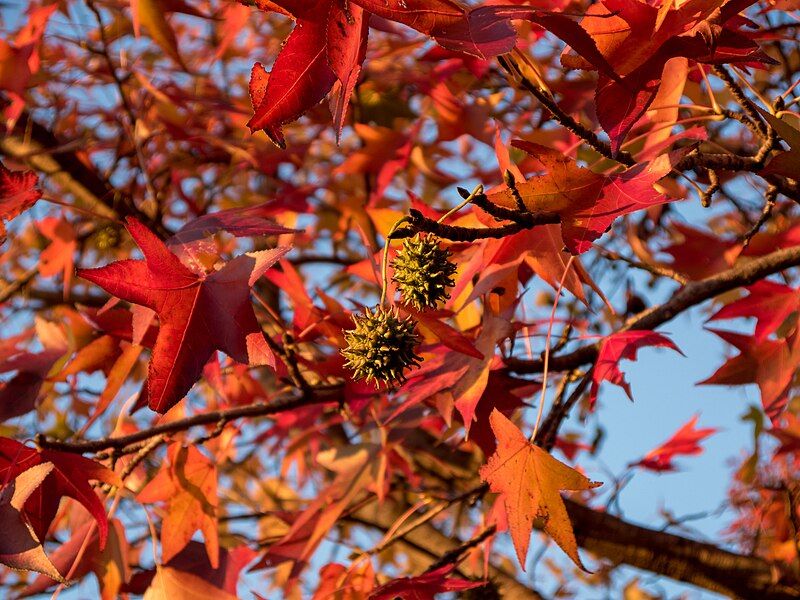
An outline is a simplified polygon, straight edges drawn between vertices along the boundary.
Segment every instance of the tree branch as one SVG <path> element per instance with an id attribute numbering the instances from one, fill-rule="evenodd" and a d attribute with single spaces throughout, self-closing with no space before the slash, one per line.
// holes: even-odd
<path id="1" fill-rule="evenodd" d="M 781 582 L 777 568 L 761 558 L 736 554 L 709 544 L 632 524 L 609 514 L 596 511 L 569 500 L 565 501 L 579 545 L 592 553 L 616 563 L 629 565 L 736 598 L 782 599 L 800 598 L 800 584 L 796 582 Z"/>
<path id="2" fill-rule="evenodd" d="M 282 399 L 269 403 L 261 403 L 204 413 L 174 421 L 165 423 L 124 436 L 94 440 L 62 441 L 39 434 L 35 437 L 36 444 L 42 448 L 77 453 L 97 452 L 109 449 L 122 449 L 128 446 L 159 435 L 180 432 L 199 426 L 222 422 L 226 423 L 241 418 L 266 416 L 310 405 L 335 401 L 335 397 L 341 392 L 342 386 L 336 384 L 329 386 L 317 386 L 307 393 Z"/>
<path id="3" fill-rule="evenodd" d="M 82 161 L 74 151 L 68 148 L 47 128 L 39 123 L 26 111 L 21 117 L 11 133 L 0 138 L 0 152 L 24 163 L 30 168 L 45 175 L 67 193 L 73 196 L 77 205 L 113 220 L 117 217 L 133 216 L 145 223 L 162 238 L 169 237 L 170 233 L 161 223 L 154 220 L 137 208 L 131 196 L 115 189 Z"/>
<path id="4" fill-rule="evenodd" d="M 652 307 L 629 320 L 619 331 L 640 330 L 652 330 L 669 321 L 686 310 L 724 292 L 754 283 L 760 279 L 789 268 L 800 265 L 800 247 L 791 247 L 749 261 L 718 274 L 699 281 L 689 283 L 680 289 L 665 303 Z M 566 354 L 550 357 L 549 369 L 555 371 L 568 370 L 592 363 L 596 358 L 602 340 L 593 344 L 582 347 Z M 541 373 L 544 365 L 542 359 L 528 360 L 508 357 L 505 364 L 512 370 L 518 373 Z"/>

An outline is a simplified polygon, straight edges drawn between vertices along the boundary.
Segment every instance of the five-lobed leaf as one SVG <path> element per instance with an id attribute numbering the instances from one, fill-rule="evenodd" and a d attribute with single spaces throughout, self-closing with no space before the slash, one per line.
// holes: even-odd
<path id="1" fill-rule="evenodd" d="M 505 506 L 512 539 L 520 565 L 524 569 L 534 521 L 541 520 L 543 529 L 578 566 L 585 569 L 579 556 L 577 544 L 569 517 L 559 491 L 564 490 L 576 491 L 593 489 L 603 484 L 590 480 L 577 471 L 554 458 L 546 451 L 530 442 L 522 433 L 519 428 L 499 411 L 494 410 L 489 418 L 497 440 L 497 450 L 480 470 L 481 478 L 489 484 L 491 491 L 500 494 Z"/>
<path id="2" fill-rule="evenodd" d="M 174 253 L 139 221 L 129 218 L 126 227 L 143 252 L 145 260 L 124 260 L 96 269 L 80 269 L 78 275 L 97 284 L 113 295 L 130 302 L 150 308 L 159 315 L 160 326 L 149 367 L 146 391 L 148 405 L 155 411 L 163 413 L 180 401 L 200 377 L 204 366 L 216 350 L 221 350 L 238 362 L 246 364 L 275 366 L 275 359 L 255 316 L 250 298 L 250 286 L 289 249 L 285 247 L 238 256 L 210 275 L 195 273 L 183 264 Z"/>
<path id="3" fill-rule="evenodd" d="M 195 532 L 200 530 L 203 534 L 210 565 L 216 570 L 219 563 L 219 546 L 217 526 L 217 472 L 214 463 L 193 446 L 184 446 L 176 442 L 168 448 L 168 462 L 163 465 L 158 475 L 150 481 L 137 497 L 140 502 L 147 503 L 166 501 L 166 508 L 161 530 L 162 560 L 168 562 L 187 546 Z"/>
<path id="4" fill-rule="evenodd" d="M 608 336 L 601 343 L 598 355 L 592 375 L 592 381 L 590 393 L 590 401 L 592 405 L 596 400 L 600 384 L 604 379 L 618 386 L 622 387 L 629 399 L 633 399 L 630 387 L 619 367 L 619 361 L 623 359 L 636 360 L 638 350 L 644 347 L 666 347 L 683 354 L 677 346 L 668 338 L 662 334 L 656 332 L 644 330 L 618 332 Z"/>

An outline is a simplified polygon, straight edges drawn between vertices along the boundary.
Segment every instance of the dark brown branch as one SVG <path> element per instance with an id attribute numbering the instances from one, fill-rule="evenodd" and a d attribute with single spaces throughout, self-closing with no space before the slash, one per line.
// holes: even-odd
<path id="1" fill-rule="evenodd" d="M 583 140 L 600 154 L 605 157 L 632 167 L 636 162 L 628 152 L 622 151 L 615 154 L 609 144 L 600 140 L 596 134 L 579 123 L 569 115 L 563 111 L 552 97 L 524 75 L 514 61 L 511 54 L 498 56 L 498 61 L 503 68 L 519 85 L 537 99 L 554 117 L 557 122 Z"/>
<path id="2" fill-rule="evenodd" d="M 765 277 L 800 264 L 800 248 L 794 247 L 774 252 L 700 281 L 690 283 L 681 288 L 665 303 L 652 307 L 628 321 L 620 331 L 635 330 L 652 330 L 669 321 L 687 309 L 706 301 L 722 293 L 743 286 L 749 285 Z M 549 368 L 554 371 L 565 371 L 589 364 L 596 359 L 600 342 L 582 347 L 567 354 L 550 357 Z M 544 366 L 541 359 L 529 360 L 510 358 L 505 361 L 510 369 L 519 373 L 541 373 Z"/>
<path id="3" fill-rule="evenodd" d="M 459 242 L 471 242 L 479 239 L 496 238 L 502 238 L 516 233 L 525 229 L 529 229 L 537 225 L 557 223 L 561 221 L 559 215 L 551 213 L 530 214 L 530 220 L 524 223 L 516 222 L 498 227 L 476 228 L 446 225 L 424 216 L 418 211 L 410 208 L 408 226 L 397 230 L 391 237 L 395 239 L 412 236 L 417 232 L 431 233 L 448 240 Z"/>
<path id="4" fill-rule="evenodd" d="M 335 396 L 341 392 L 341 385 L 315 387 L 311 393 L 278 400 L 270 403 L 261 403 L 204 413 L 171 422 L 165 423 L 124 436 L 94 440 L 62 441 L 37 435 L 35 439 L 36 444 L 43 448 L 76 453 L 96 452 L 109 449 L 120 449 L 156 436 L 184 431 L 198 426 L 228 422 L 241 418 L 267 416 L 305 406 L 335 401 Z"/>
<path id="5" fill-rule="evenodd" d="M 745 94 L 726 67 L 722 65 L 713 65 L 713 72 L 723 81 L 728 89 L 746 113 L 754 125 L 757 132 L 762 136 L 768 135 L 768 127 L 764 122 L 754 104 Z"/>
<path id="6" fill-rule="evenodd" d="M 145 223 L 156 233 L 163 238 L 169 237 L 170 233 L 160 222 L 156 222 L 136 207 L 135 203 L 129 195 L 116 190 L 95 171 L 86 165 L 73 150 L 68 150 L 55 134 L 32 118 L 29 113 L 24 112 L 11 133 L 0 138 L 0 152 L 24 163 L 30 168 L 45 175 L 57 185 L 74 197 L 76 204 L 112 220 L 118 217 L 133 216 Z"/>
<path id="7" fill-rule="evenodd" d="M 599 556 L 619 564 L 625 564 L 736 598 L 773 600 L 800 598 L 800 584 L 796 582 L 782 582 L 776 567 L 761 558 L 736 554 L 709 544 L 632 524 L 609 514 L 593 510 L 570 500 L 565 500 L 578 544 L 583 548 Z"/>

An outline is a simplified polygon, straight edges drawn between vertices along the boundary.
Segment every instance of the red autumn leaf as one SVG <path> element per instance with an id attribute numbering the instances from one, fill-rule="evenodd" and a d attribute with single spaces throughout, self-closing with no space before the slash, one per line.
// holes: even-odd
<path id="1" fill-rule="evenodd" d="M 774 340 L 766 339 L 760 342 L 754 337 L 727 331 L 710 330 L 738 350 L 740 354 L 731 357 L 713 374 L 698 384 L 732 385 L 757 384 L 760 392 L 762 405 L 766 414 L 775 423 L 788 403 L 788 388 L 800 363 L 800 350 L 796 333 L 792 338 Z"/>
<path id="2" fill-rule="evenodd" d="M 54 468 L 51 463 L 46 462 L 31 467 L 18 473 L 15 477 L 5 477 L 6 482 L 0 491 L 0 521 L 3 525 L 3 534 L 0 538 L 0 563 L 16 569 L 33 571 L 45 574 L 55 579 L 62 580 L 59 572 L 47 556 L 37 535 L 25 517 L 24 505 Z"/>
<path id="3" fill-rule="evenodd" d="M 182 550 L 167 562 L 165 566 L 201 577 L 216 587 L 235 596 L 241 571 L 257 556 L 255 551 L 246 546 L 238 546 L 230 549 L 220 548 L 218 566 L 214 568 L 209 561 L 207 552 L 203 544 L 191 540 Z"/>
<path id="4" fill-rule="evenodd" d="M 617 217 L 669 201 L 667 196 L 656 191 L 653 187 L 656 182 L 668 174 L 683 152 L 662 155 L 650 162 L 637 165 L 619 174 L 607 175 L 598 174 L 578 165 L 574 160 L 550 148 L 526 141 L 516 140 L 512 144 L 533 156 L 546 167 L 547 174 L 516 183 L 516 187 L 527 209 L 533 213 L 554 213 L 560 218 L 562 239 L 569 250 L 574 254 L 583 253 L 591 247 L 591 243 L 606 231 Z M 516 209 L 517 201 L 511 190 L 506 188 L 488 195 L 490 201 L 506 208 Z"/>
<path id="5" fill-rule="evenodd" d="M 193 446 L 186 447 L 176 442 L 168 448 L 168 462 L 163 464 L 159 472 L 137 496 L 139 502 L 148 503 L 166 501 L 166 508 L 161 530 L 162 560 L 168 562 L 186 547 L 195 533 L 200 530 L 203 535 L 210 565 L 215 569 L 219 566 L 219 547 L 217 523 L 217 472 L 214 463 Z"/>
<path id="6" fill-rule="evenodd" d="M 262 205 L 242 208 L 228 209 L 204 215 L 188 222 L 184 225 L 167 241 L 167 245 L 186 244 L 215 234 L 223 230 L 237 237 L 271 236 L 297 232 L 297 230 L 283 227 L 267 217 L 275 212 L 271 202 Z"/>
<path id="7" fill-rule="evenodd" d="M 595 403 L 600 383 L 605 380 L 623 388 L 628 397 L 632 399 L 631 389 L 618 365 L 621 359 L 636 360 L 638 350 L 644 347 L 666 347 L 683 354 L 677 346 L 669 339 L 663 335 L 652 331 L 625 331 L 609 335 L 602 341 L 593 372 L 590 394 L 590 402 Z"/>
<path id="8" fill-rule="evenodd" d="M 30 208 L 42 197 L 41 191 L 37 188 L 38 176 L 32 171 L 11 171 L 0 162 L 0 243 L 4 242 L 6 235 L 5 222 L 9 221 Z"/>
<path id="9" fill-rule="evenodd" d="M 628 465 L 630 467 L 638 467 L 659 472 L 678 470 L 672 461 L 677 455 L 698 455 L 704 451 L 699 442 L 719 431 L 715 428 L 705 428 L 695 429 L 699 416 L 695 415 L 672 435 L 668 440 L 649 452 L 641 459 Z"/>
<path id="10" fill-rule="evenodd" d="M 779 328 L 789 316 L 800 308 L 800 293 L 797 289 L 781 284 L 767 280 L 762 280 L 748 287 L 749 295 L 726 305 L 710 317 L 709 321 L 746 317 L 751 317 L 757 320 L 753 338 L 755 342 L 762 342 Z"/>
<path id="11" fill-rule="evenodd" d="M 33 410 L 40 400 L 41 391 L 47 377 L 54 365 L 64 356 L 67 351 L 66 343 L 62 340 L 57 338 L 51 339 L 46 338 L 42 340 L 44 347 L 43 351 L 38 353 L 26 352 L 17 353 L 5 360 L 0 361 L 0 373 L 17 371 L 13 377 L 0 385 L 0 422 L 25 414 Z"/>
<path id="12" fill-rule="evenodd" d="M 350 32 L 359 34 L 362 38 L 353 40 L 352 33 L 349 42 L 360 47 L 356 51 L 336 49 L 336 73 L 331 66 L 328 36 L 329 30 L 337 31 L 340 26 L 350 26 L 342 4 L 331 0 L 322 0 L 311 2 L 289 0 L 274 3 L 289 12 L 297 23 L 276 60 L 269 77 L 260 63 L 255 64 L 251 78 L 250 91 L 255 113 L 247 125 L 253 131 L 263 129 L 272 140 L 281 147 L 285 146 L 281 125 L 293 121 L 324 99 L 337 79 L 337 74 L 349 73 L 360 68 L 360 62 L 347 64 L 342 61 L 363 59 L 362 45 L 366 44 L 366 28 L 360 24 Z M 352 89 L 353 83 L 348 75 L 343 85 Z M 337 41 L 347 40 L 347 34 L 342 31 Z"/>
<path id="13" fill-rule="evenodd" d="M 474 420 L 476 407 L 483 396 L 492 369 L 495 365 L 496 348 L 499 343 L 511 335 L 511 324 L 504 318 L 486 313 L 480 334 L 475 341 L 475 348 L 483 357 L 479 358 L 459 353 L 449 353 L 441 370 L 437 372 L 436 379 L 442 378 L 442 391 L 448 391 L 462 417 L 467 435 Z M 462 373 L 451 387 L 446 384 L 450 373 Z"/>
<path id="14" fill-rule="evenodd" d="M 143 252 L 145 259 L 120 261 L 98 269 L 79 269 L 78 275 L 99 285 L 115 296 L 154 310 L 159 316 L 160 326 L 149 368 L 147 383 L 148 404 L 153 410 L 163 413 L 182 399 L 200 377 L 205 364 L 216 350 L 221 350 L 242 364 L 274 365 L 274 358 L 254 315 L 249 293 L 250 288 L 263 273 L 289 249 L 281 248 L 242 255 L 229 262 L 221 269 L 208 275 L 197 274 L 182 264 L 175 254 L 139 221 L 131 218 L 127 222 L 126 227 Z"/>
<path id="15" fill-rule="evenodd" d="M 371 561 L 365 560 L 354 564 L 350 569 L 339 563 L 330 563 L 320 568 L 320 583 L 311 600 L 327 600 L 334 598 L 338 600 L 363 600 L 375 587 L 375 576 Z"/>
<path id="16" fill-rule="evenodd" d="M 577 565 L 585 570 L 580 558 L 572 526 L 559 490 L 579 491 L 593 489 L 603 484 L 591 481 L 577 471 L 555 459 L 545 450 L 531 443 L 522 433 L 519 428 L 496 409 L 490 417 L 491 425 L 497 439 L 497 451 L 480 470 L 481 478 L 490 484 L 491 491 L 500 494 L 505 506 L 512 539 L 520 565 L 524 569 L 534 521 L 541 520 L 543 529 L 573 561 Z"/>
<path id="17" fill-rule="evenodd" d="M 442 593 L 468 590 L 485 585 L 486 581 L 473 581 L 448 577 L 455 568 L 455 564 L 448 564 L 418 576 L 395 579 L 373 590 L 369 596 L 369 600 L 428 600 Z"/>
<path id="18" fill-rule="evenodd" d="M 738 62 L 771 61 L 754 42 L 737 31 L 736 24 L 728 24 L 736 14 L 753 4 L 753 0 L 718 0 L 711 2 L 696 0 L 678 6 L 668 1 L 658 7 L 636 0 L 605 0 L 602 5 L 596 5 L 588 11 L 594 18 L 585 17 L 581 23 L 598 41 L 602 53 L 622 77 L 619 81 L 602 74 L 598 80 L 596 97 L 597 114 L 601 124 L 611 138 L 613 151 L 617 151 L 628 132 L 650 106 L 658 93 L 665 65 L 672 58 L 681 57 L 712 64 Z M 582 60 L 567 55 L 561 59 L 566 67 L 592 68 Z"/>
<path id="19" fill-rule="evenodd" d="M 480 360 L 484 358 L 483 354 L 476 348 L 472 341 L 457 330 L 446 323 L 434 314 L 428 314 L 414 310 L 413 307 L 405 306 L 403 309 L 413 315 L 421 327 L 428 330 L 444 345 L 463 354 Z"/>
<path id="20" fill-rule="evenodd" d="M 355 0 L 350 4 L 343 4 L 336 0 L 318 0 L 311 2 L 296 0 L 261 0 L 258 6 L 266 11 L 275 10 L 292 17 L 297 22 L 268 75 L 262 63 L 255 63 L 251 74 L 250 93 L 255 114 L 246 125 L 253 131 L 263 129 L 276 145 L 286 147 L 280 126 L 297 119 L 327 96 L 337 80 L 339 84 L 338 98 L 334 110 L 334 122 L 338 137 L 343 127 L 347 104 L 357 81 L 366 53 L 369 17 L 373 15 L 406 25 L 433 38 L 446 49 L 482 58 L 506 53 L 514 47 L 515 35 L 510 19 L 523 19 L 535 22 L 563 39 L 608 73 L 614 73 L 584 29 L 566 17 L 522 7 L 488 6 L 469 9 L 451 0 Z"/>
<path id="21" fill-rule="evenodd" d="M 800 451 L 800 418 L 788 413 L 783 416 L 783 423 L 779 426 L 774 426 L 766 431 L 778 440 L 780 445 L 775 452 L 776 456 L 787 453 L 795 453 Z"/>
<path id="22" fill-rule="evenodd" d="M 598 80 L 596 95 L 597 114 L 601 124 L 612 140 L 612 150 L 617 151 L 628 132 L 650 106 L 658 92 L 664 67 L 669 60 L 676 57 L 684 57 L 700 62 L 712 64 L 741 62 L 772 61 L 748 37 L 739 32 L 735 16 L 752 4 L 754 0 L 718 0 L 714 1 L 696 0 L 679 5 L 667 1 L 659 7 L 637 0 L 606 0 L 591 7 L 581 24 L 598 42 L 600 52 L 622 77 L 616 80 L 602 72 Z M 597 68 L 591 61 L 566 53 L 561 61 L 567 67 L 589 69 Z"/>
<path id="23" fill-rule="evenodd" d="M 667 266 L 693 280 L 698 280 L 715 274 L 732 266 L 741 251 L 741 245 L 733 240 L 726 240 L 707 232 L 699 230 L 682 223 L 674 223 L 673 228 L 674 232 L 678 234 L 679 240 L 666 247 L 661 251 L 672 256 L 674 260 Z"/>
<path id="24" fill-rule="evenodd" d="M 0 481 L 9 481 L 30 468 L 45 463 L 53 463 L 53 468 L 39 487 L 28 496 L 23 509 L 38 539 L 44 539 L 50 525 L 56 515 L 61 498 L 65 496 L 72 498 L 84 506 L 97 523 L 101 548 L 105 546 L 108 533 L 108 522 L 103 504 L 88 481 L 99 481 L 119 487 L 123 484 L 116 474 L 100 464 L 78 455 L 51 450 L 38 451 L 9 438 L 0 438 Z"/>
<path id="25" fill-rule="evenodd" d="M 100 548 L 98 530 L 90 520 L 72 530 L 72 536 L 52 553 L 51 559 L 58 572 L 65 576 L 70 574 L 70 581 L 78 581 L 91 571 L 95 574 L 99 583 L 101 600 L 113 600 L 117 598 L 122 584 L 129 578 L 128 555 L 129 550 L 122 523 L 114 518 L 110 523 L 108 542 L 104 548 Z M 28 597 L 43 593 L 64 579 L 55 579 L 43 573 L 24 588 L 18 598 Z"/>
<path id="26" fill-rule="evenodd" d="M 485 391 L 477 404 L 474 415 L 474 419 L 469 429 L 469 439 L 481 448 L 485 456 L 490 456 L 495 452 L 497 445 L 495 436 L 491 426 L 491 414 L 496 410 L 510 418 L 513 413 L 525 404 L 524 398 L 529 397 L 542 388 L 539 384 L 523 379 L 513 377 L 502 369 L 490 371 Z"/>
<path id="27" fill-rule="evenodd" d="M 25 105 L 25 93 L 29 86 L 34 75 L 39 71 L 41 63 L 40 56 L 40 43 L 46 29 L 50 17 L 58 8 L 58 4 L 54 3 L 46 6 L 29 5 L 27 22 L 15 36 L 13 42 L 0 39 L 0 90 L 4 90 L 10 96 L 11 101 L 4 111 L 7 127 L 12 127 L 23 112 Z"/>

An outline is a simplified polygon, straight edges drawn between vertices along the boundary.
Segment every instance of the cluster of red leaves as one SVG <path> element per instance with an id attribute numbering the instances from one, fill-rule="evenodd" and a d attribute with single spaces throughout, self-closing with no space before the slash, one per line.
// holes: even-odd
<path id="1" fill-rule="evenodd" d="M 308 569 L 322 565 L 313 598 L 425 598 L 487 586 L 494 533 L 508 530 L 523 571 L 534 526 L 552 539 L 578 568 L 585 569 L 561 491 L 576 491 L 591 503 L 598 484 L 549 453 L 552 445 L 573 461 L 578 449 L 595 454 L 599 444 L 538 418 L 529 439 L 525 410 L 538 392 L 542 403 L 559 380 L 553 415 L 578 376 L 584 411 L 603 411 L 598 396 L 604 380 L 633 395 L 620 365 L 650 346 L 682 351 L 665 335 L 621 320 L 604 294 L 603 242 L 624 249 L 628 262 L 660 278 L 666 273 L 684 286 L 800 243 L 800 228 L 789 203 L 771 202 L 780 209 L 769 229 L 753 233 L 741 206 L 698 229 L 677 221 L 677 202 L 689 196 L 675 172 L 712 187 L 737 181 L 703 166 L 679 167 L 712 146 L 732 146 L 765 181 L 791 190 L 800 168 L 800 135 L 793 111 L 744 103 L 735 134 L 712 124 L 725 117 L 707 77 L 715 65 L 731 65 L 769 80 L 776 59 L 764 49 L 776 34 L 759 30 L 752 0 L 558 2 L 545 8 L 524 0 L 465 6 L 452 0 L 257 0 L 253 3 L 99 0 L 88 5 L 98 25 L 85 40 L 69 40 L 50 17 L 69 17 L 70 1 L 32 7 L 18 33 L 0 44 L 0 87 L 13 160 L 50 175 L 41 182 L 56 205 L 16 221 L 0 262 L 5 279 L 0 319 L 23 317 L 0 342 L 0 421 L 21 440 L 44 431 L 36 449 L 7 437 L 0 438 L 0 563 L 40 574 L 12 582 L 27 596 L 94 572 L 104 600 L 122 596 L 235 598 L 241 571 L 271 570 L 271 584 L 295 595 Z M 769 535 L 758 552 L 772 560 L 797 560 L 781 491 L 788 487 L 800 447 L 800 431 L 792 402 L 800 356 L 797 322 L 800 294 L 789 276 L 784 284 L 761 278 L 741 297 L 728 297 L 709 321 L 755 318 L 754 334 L 710 330 L 739 351 L 701 384 L 758 385 L 770 436 L 779 442 L 772 471 L 761 462 L 761 410 L 754 409 L 756 451 L 739 472 L 734 497 L 742 508 L 745 530 L 760 519 Z M 395 255 L 387 234 L 408 211 L 444 237 L 458 272 L 448 300 L 437 310 L 397 309 L 416 320 L 423 365 L 393 389 L 353 381 L 340 354 L 353 314 L 382 291 L 381 261 Z M 491 531 L 445 564 L 420 570 L 392 547 L 404 533 L 444 523 L 456 534 Z M 697 428 L 697 416 L 628 468 L 674 472 L 674 458 L 699 454 L 715 428 Z M 0 240 L 6 242 L 6 225 L 42 198 L 37 172 L 0 167 Z M 386 533 L 376 547 L 357 552 L 349 564 L 319 562 L 331 538 L 362 546 L 354 527 L 374 522 Z M 471 205 L 446 213 L 452 184 L 469 179 L 498 183 Z M 129 528 L 138 518 L 117 510 L 118 503 L 147 511 L 147 535 L 134 542 Z M 454 508 L 473 497 L 483 516 L 464 526 Z M 775 133 L 762 164 L 748 148 L 763 130 Z M 631 316 L 647 310 L 631 289 L 641 282 L 623 273 Z M 703 109 L 709 127 L 682 120 L 679 107 Z M 120 95 L 120 106 L 92 105 L 110 83 Z M 555 328 L 563 334 L 538 360 L 532 352 Z M 259 524 L 243 532 L 219 524 L 241 518 Z M 147 540 L 159 548 L 155 564 L 141 552 Z M 108 438 L 95 447 L 79 444 L 99 431 Z M 340 265 L 332 276 L 306 262 Z M 571 364 L 567 344 L 588 361 Z M 549 109 L 527 103 L 524 91 L 531 93 Z M 64 94 L 65 81 L 88 93 Z M 35 119 L 54 120 L 52 134 Z M 528 290 L 542 292 L 531 309 Z M 314 108 L 328 98 L 331 114 Z M 564 127 L 541 126 L 553 117 Z"/>

